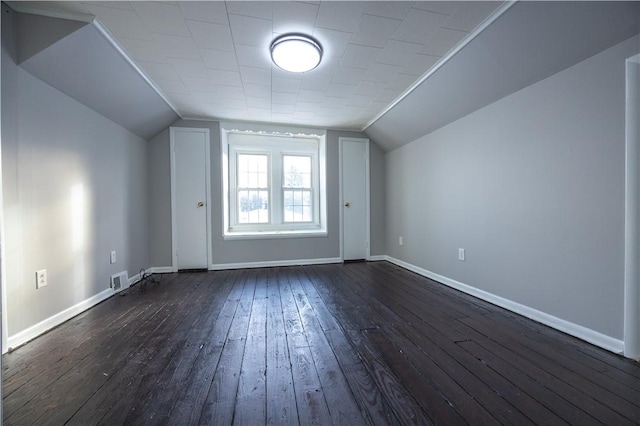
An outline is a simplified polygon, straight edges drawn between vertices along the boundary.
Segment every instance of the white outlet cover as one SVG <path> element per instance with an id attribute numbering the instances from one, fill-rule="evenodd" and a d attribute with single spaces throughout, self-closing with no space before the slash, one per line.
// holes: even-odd
<path id="1" fill-rule="evenodd" d="M 458 257 L 460 261 L 464 261 L 465 259 L 465 249 L 461 248 L 459 248 L 458 251 Z"/>
<path id="2" fill-rule="evenodd" d="M 112 264 L 116 263 L 116 251 L 111 251 L 110 258 L 110 263 Z"/>
<path id="3" fill-rule="evenodd" d="M 47 286 L 47 271 L 48 270 L 44 269 L 36 272 L 36 289 L 39 289 L 45 286 Z"/>

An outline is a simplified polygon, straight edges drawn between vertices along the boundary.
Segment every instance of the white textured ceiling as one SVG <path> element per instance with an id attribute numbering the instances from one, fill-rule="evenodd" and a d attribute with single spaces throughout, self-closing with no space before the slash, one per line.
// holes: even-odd
<path id="1" fill-rule="evenodd" d="M 334 128 L 361 129 L 400 96 L 499 7 L 501 2 L 470 1 L 466 2 L 434 1 L 402 2 L 391 1 L 313 2 L 216 2 L 168 2 L 29 2 L 29 7 L 45 11 L 58 11 L 96 16 L 183 118 L 223 119 L 295 124 Z M 271 63 L 268 48 L 274 37 L 287 32 L 309 33 L 318 39 L 324 48 L 323 61 L 317 69 L 304 74 L 293 74 L 280 70 Z"/>

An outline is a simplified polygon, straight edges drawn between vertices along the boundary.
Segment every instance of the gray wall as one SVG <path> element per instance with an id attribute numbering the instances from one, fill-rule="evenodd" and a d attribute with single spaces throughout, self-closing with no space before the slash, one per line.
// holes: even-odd
<path id="1" fill-rule="evenodd" d="M 8 312 L 8 331 L 11 336 L 109 288 L 109 275 L 127 269 L 131 277 L 149 263 L 146 191 L 146 142 L 133 134 L 30 75 L 15 64 L 15 30 L 12 13 L 6 13 L 3 4 L 2 23 L 2 158 L 6 268 L 6 289 Z M 35 271 L 41 269 L 48 270 L 48 287 L 35 290 Z M 112 265 L 108 262 L 110 250 L 117 250 L 118 262 Z"/>
<path id="2" fill-rule="evenodd" d="M 639 50 L 639 40 L 636 36 L 572 67 L 490 105 L 386 155 L 386 254 L 436 273 L 618 339 L 622 339 L 623 309 L 625 118 L 625 59 Z M 457 261 L 458 248 L 466 248 L 467 261 Z M 403 235 L 405 244 L 399 247 L 398 238 Z"/>
<path id="3" fill-rule="evenodd" d="M 385 217 L 386 213 L 385 206 L 386 202 L 385 189 L 386 166 L 385 159 L 385 154 L 375 141 L 371 140 L 370 147 L 370 193 L 371 225 L 370 235 L 371 239 L 370 250 L 371 255 L 373 256 L 386 254 L 386 250 Z"/>
<path id="4" fill-rule="evenodd" d="M 339 145 L 339 137 L 366 137 L 361 133 L 329 130 L 327 134 L 327 171 L 328 237 L 240 240 L 223 240 L 223 231 L 220 144 L 220 122 L 180 120 L 173 126 L 184 127 L 209 128 L 211 138 L 212 216 L 213 253 L 211 261 L 215 264 L 232 264 L 237 263 L 310 259 L 336 258 L 340 256 L 339 237 Z M 150 141 L 147 151 L 149 156 L 149 196 L 151 261 L 154 266 L 163 267 L 171 265 L 170 167 L 169 152 L 169 131 L 165 130 Z M 380 169 L 384 167 L 383 155 L 381 150 L 372 144 L 372 174 L 377 176 L 375 181 L 372 177 L 372 202 L 375 206 L 376 213 L 372 215 L 372 254 L 382 254 L 384 237 L 382 233 L 384 196 L 382 192 L 384 175 Z"/>
<path id="5" fill-rule="evenodd" d="M 165 129 L 147 143 L 148 177 L 148 187 L 147 200 L 148 204 L 149 242 L 150 265 L 156 267 L 168 267 L 172 264 L 171 241 L 171 188 L 169 138 L 169 129 Z"/>

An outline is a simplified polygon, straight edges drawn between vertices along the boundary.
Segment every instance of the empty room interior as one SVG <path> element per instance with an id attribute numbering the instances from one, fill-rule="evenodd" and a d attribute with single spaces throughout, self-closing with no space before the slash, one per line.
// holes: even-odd
<path id="1" fill-rule="evenodd" d="M 576 1 L 298 1 L 120 1 L 116 2 L 14 1 L 2 2 L 0 233 L 3 423 L 8 425 L 171 424 L 422 424 L 640 424 L 640 2 Z"/>

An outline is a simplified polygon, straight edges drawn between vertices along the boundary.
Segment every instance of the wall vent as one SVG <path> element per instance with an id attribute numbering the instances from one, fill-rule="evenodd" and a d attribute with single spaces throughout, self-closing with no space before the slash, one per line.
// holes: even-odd
<path id="1" fill-rule="evenodd" d="M 124 271 L 117 274 L 111 275 L 111 287 L 115 292 L 119 292 L 129 287 L 129 282 L 127 273 L 128 272 Z"/>

